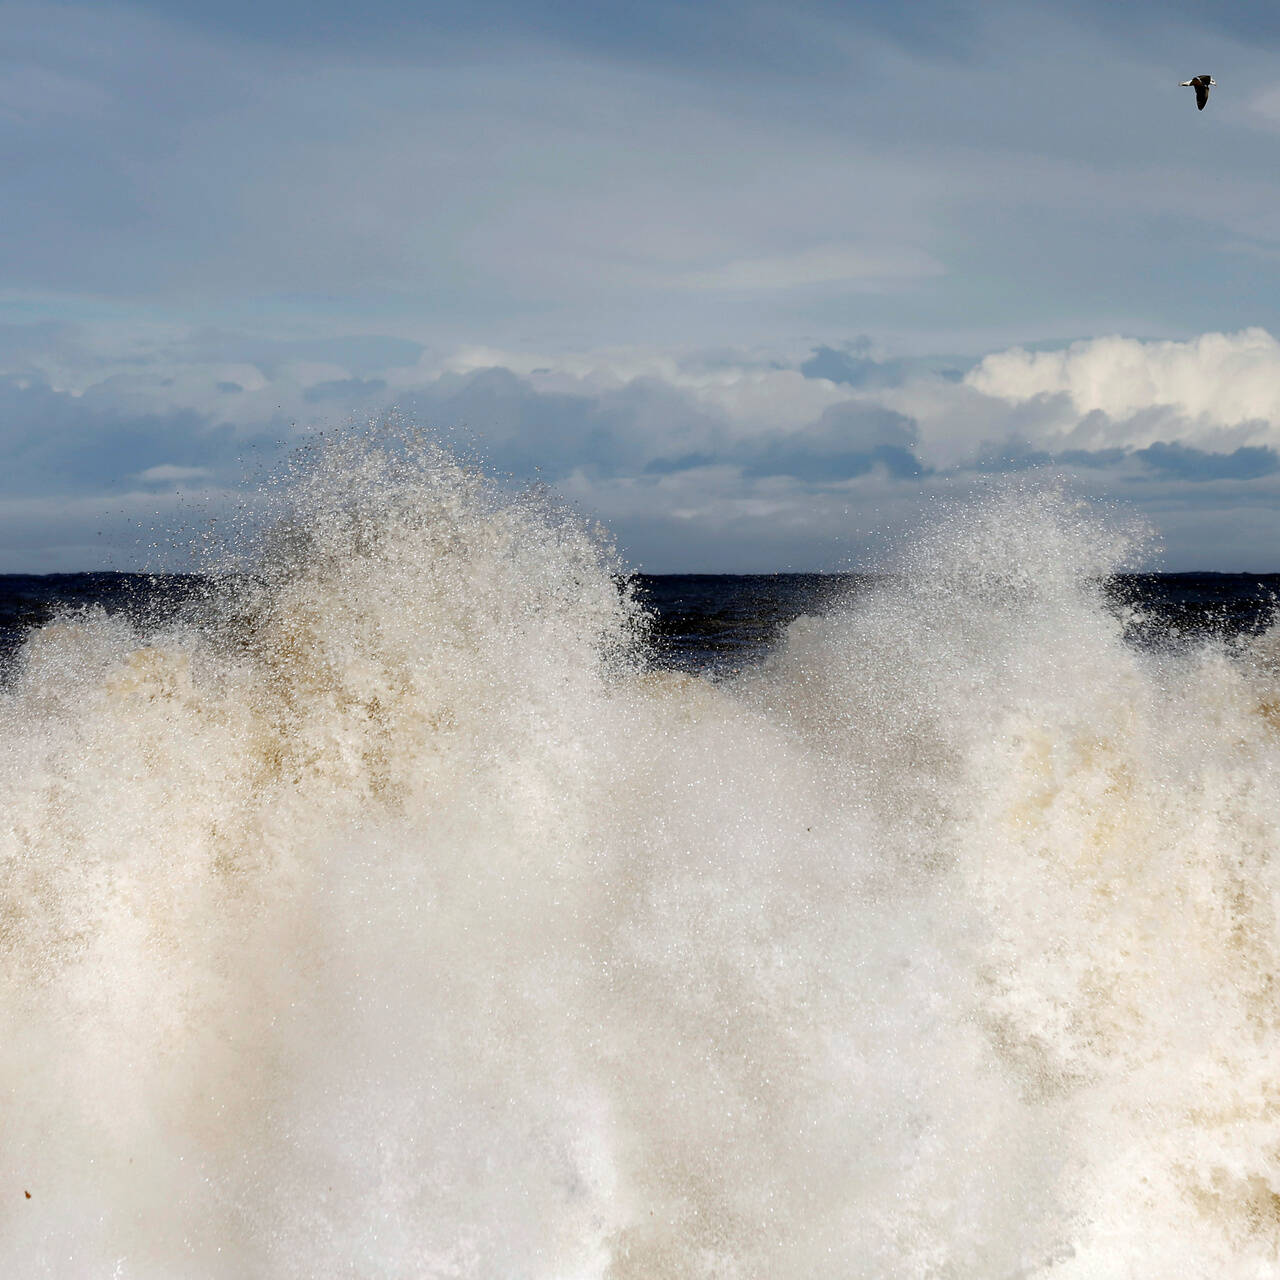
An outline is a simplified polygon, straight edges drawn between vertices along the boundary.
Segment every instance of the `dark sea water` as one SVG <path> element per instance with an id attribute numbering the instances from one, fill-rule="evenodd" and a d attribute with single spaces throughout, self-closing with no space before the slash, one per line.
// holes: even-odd
<path id="1" fill-rule="evenodd" d="M 725 670 L 760 658 L 790 623 L 801 615 L 820 615 L 868 590 L 878 580 L 873 575 L 783 573 L 762 575 L 638 575 L 639 592 L 656 616 L 656 648 L 661 664 L 689 670 Z M 1108 580 L 1108 596 L 1116 607 L 1126 610 L 1131 638 L 1147 643 L 1215 637 L 1226 638 L 1256 633 L 1268 625 L 1280 596 L 1280 574 L 1177 573 L 1120 575 Z"/>
<path id="2" fill-rule="evenodd" d="M 726 673 L 761 659 L 791 622 L 803 615 L 820 615 L 868 590 L 877 580 L 868 574 L 779 573 L 736 575 L 703 574 L 635 575 L 636 592 L 653 615 L 652 658 L 656 666 L 695 672 Z M 1251 635 L 1267 627 L 1280 597 L 1280 574 L 1174 573 L 1119 575 L 1108 580 L 1108 595 L 1115 606 L 1126 611 L 1131 639 L 1144 644 Z M 214 588 L 210 580 L 196 575 L 162 575 L 96 572 L 42 575 L 0 575 L 0 664 L 7 666 L 26 633 L 60 615 L 90 608 L 121 614 L 145 626 L 155 626 L 196 610 Z"/>

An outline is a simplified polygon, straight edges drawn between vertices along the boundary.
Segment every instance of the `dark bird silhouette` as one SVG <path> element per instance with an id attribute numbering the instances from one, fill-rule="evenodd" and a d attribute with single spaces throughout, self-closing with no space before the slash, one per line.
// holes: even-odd
<path id="1" fill-rule="evenodd" d="M 1211 75 L 1205 74 L 1196 76 L 1185 82 L 1181 82 L 1180 87 L 1194 87 L 1196 94 L 1197 108 L 1203 110 L 1208 100 L 1210 88 L 1216 85 Z"/>

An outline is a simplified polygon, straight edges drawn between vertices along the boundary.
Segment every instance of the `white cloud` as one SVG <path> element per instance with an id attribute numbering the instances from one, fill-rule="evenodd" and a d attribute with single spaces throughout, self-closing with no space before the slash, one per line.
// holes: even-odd
<path id="1" fill-rule="evenodd" d="M 1019 348 L 988 355 L 965 377 L 968 386 L 986 396 L 1017 406 L 1039 397 L 1064 396 L 1076 416 L 1099 412 L 1116 422 L 1131 420 L 1147 411 L 1166 410 L 1187 420 L 1180 433 L 1198 441 L 1210 436 L 1222 439 L 1221 428 L 1240 428 L 1233 437 L 1241 443 L 1280 443 L 1280 343 L 1264 329 L 1251 328 L 1233 334 L 1207 333 L 1188 341 L 1144 341 L 1111 336 L 1074 343 L 1064 350 L 1034 352 Z M 1124 443 L 1137 445 L 1168 438 L 1168 415 L 1153 414 L 1127 434 Z"/>
<path id="2" fill-rule="evenodd" d="M 145 483 L 152 484 L 180 483 L 184 481 L 208 478 L 211 474 L 207 468 L 191 467 L 169 464 L 162 464 L 147 468 L 138 474 L 138 479 Z"/>

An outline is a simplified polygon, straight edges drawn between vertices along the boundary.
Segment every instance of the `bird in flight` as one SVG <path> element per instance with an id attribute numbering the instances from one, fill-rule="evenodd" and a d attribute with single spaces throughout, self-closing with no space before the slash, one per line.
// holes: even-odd
<path id="1" fill-rule="evenodd" d="M 1197 109 L 1203 110 L 1208 100 L 1210 87 L 1217 85 L 1211 75 L 1206 74 L 1197 76 L 1185 82 L 1180 82 L 1180 87 L 1193 87 L 1196 93 Z"/>

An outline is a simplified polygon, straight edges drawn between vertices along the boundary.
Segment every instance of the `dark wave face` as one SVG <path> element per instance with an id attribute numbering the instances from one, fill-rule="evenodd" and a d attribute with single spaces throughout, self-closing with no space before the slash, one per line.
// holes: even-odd
<path id="1" fill-rule="evenodd" d="M 1014 488 L 941 518 L 880 578 L 633 579 L 583 524 L 535 497 L 511 497 L 430 447 L 335 443 L 280 488 L 273 520 L 235 560 L 198 578 L 9 580 L 11 655 L 0 697 L 0 1167 L 0 1275 L 66 1278 L 516 1277 L 601 1279 L 1259 1277 L 1279 1256 L 1280 962 L 1280 651 L 1266 579 L 1117 579 L 1133 541 L 1056 493 Z"/>

